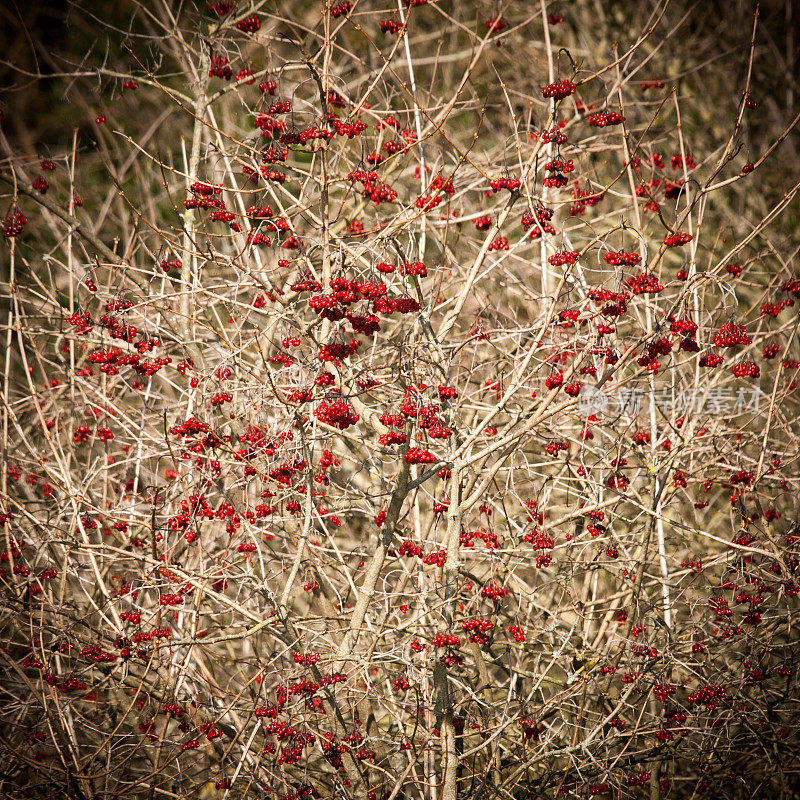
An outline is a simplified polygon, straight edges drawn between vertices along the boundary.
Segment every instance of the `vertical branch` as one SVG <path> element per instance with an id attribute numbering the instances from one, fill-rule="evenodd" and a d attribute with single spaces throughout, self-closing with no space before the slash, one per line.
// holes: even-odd
<path id="1" fill-rule="evenodd" d="M 407 68 L 409 74 L 410 90 L 417 142 L 416 148 L 420 173 L 420 196 L 424 195 L 426 186 L 426 166 L 424 157 L 421 121 L 413 63 L 408 35 L 406 31 L 402 35 L 403 39 Z M 424 262 L 426 243 L 426 221 L 427 215 L 423 213 L 419 221 L 420 229 L 418 248 L 419 259 Z M 402 0 L 397 0 L 397 4 L 403 24 L 407 29 L 408 16 L 403 9 Z"/>
<path id="2" fill-rule="evenodd" d="M 555 73 L 546 5 L 546 0 L 540 0 L 540 5 L 542 17 L 543 35 L 548 67 L 548 84 L 553 84 L 555 80 Z M 540 239 L 541 247 L 541 285 L 543 302 L 550 296 L 550 285 L 547 236 L 542 235 Z M 555 124 L 556 118 L 555 110 L 557 101 L 551 97 L 548 102 L 549 106 L 549 119 L 551 124 Z M 545 157 L 548 162 L 553 159 L 553 146 L 552 137 L 548 137 L 548 141 L 546 146 Z M 542 186 L 542 200 L 546 207 L 550 199 L 549 186 Z"/>
<path id="3" fill-rule="evenodd" d="M 183 240 L 181 274 L 182 293 L 180 302 L 182 334 L 186 345 L 194 341 L 193 308 L 194 294 L 198 277 L 196 258 L 196 228 L 195 209 L 187 208 L 183 215 Z M 193 114 L 194 120 L 191 151 L 186 171 L 186 200 L 192 199 L 191 184 L 199 179 L 198 172 L 205 124 L 204 120 L 208 99 L 210 57 L 206 44 L 202 48 Z"/>
<path id="4" fill-rule="evenodd" d="M 444 569 L 444 603 L 442 611 L 442 632 L 451 632 L 457 606 L 458 581 L 462 565 L 460 557 L 460 540 L 462 511 L 461 504 L 461 464 L 454 463 L 451 471 L 449 504 L 447 512 L 446 547 L 446 559 Z M 454 722 L 454 702 L 447 667 L 439 660 L 434 668 L 434 681 L 438 694 L 437 705 L 442 716 L 442 747 L 443 777 L 442 800 L 456 800 L 458 793 L 457 783 L 458 769 L 458 755 L 456 747 L 456 734 Z"/>

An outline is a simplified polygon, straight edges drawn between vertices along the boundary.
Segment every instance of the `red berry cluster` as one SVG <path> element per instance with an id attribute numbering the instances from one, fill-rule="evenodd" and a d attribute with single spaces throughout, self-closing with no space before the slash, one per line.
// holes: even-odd
<path id="1" fill-rule="evenodd" d="M 540 88 L 543 98 L 550 98 L 559 101 L 575 93 L 576 89 L 576 84 L 566 79 L 560 82 L 549 84 Z"/>
<path id="2" fill-rule="evenodd" d="M 418 208 L 424 211 L 431 211 L 440 205 L 442 201 L 442 196 L 435 196 L 423 195 L 416 200 L 415 205 Z"/>
<path id="3" fill-rule="evenodd" d="M 507 178 L 503 178 L 490 180 L 490 185 L 492 193 L 496 193 L 502 189 L 506 189 L 510 191 L 515 191 L 521 187 L 521 181 L 518 179 Z"/>
<path id="4" fill-rule="evenodd" d="M 480 593 L 483 598 L 491 600 L 496 603 L 501 599 L 507 596 L 512 591 L 507 587 L 502 587 L 493 582 L 483 586 Z"/>
<path id="5" fill-rule="evenodd" d="M 483 529 L 472 531 L 462 531 L 459 538 L 460 542 L 463 547 L 472 548 L 476 539 L 483 541 L 487 549 L 491 550 L 497 548 L 499 545 L 497 534 Z"/>
<path id="6" fill-rule="evenodd" d="M 658 281 L 655 275 L 643 273 L 642 274 L 626 279 L 626 283 L 630 288 L 633 294 L 636 295 L 647 293 L 656 294 L 660 293 L 664 288 Z"/>
<path id="7" fill-rule="evenodd" d="M 377 180 L 377 173 L 372 171 L 358 170 L 350 171 L 345 179 L 351 182 L 359 182 L 365 184 Z"/>
<path id="8" fill-rule="evenodd" d="M 623 492 L 627 490 L 630 482 L 627 476 L 617 472 L 610 475 L 605 484 L 610 488 L 616 489 Z"/>
<path id="9" fill-rule="evenodd" d="M 724 323 L 714 337 L 714 345 L 721 347 L 726 347 L 731 348 L 740 345 L 749 345 L 752 341 L 751 337 L 748 335 L 744 326 L 738 325 L 734 323 Z"/>
<path id="10" fill-rule="evenodd" d="M 460 639 L 455 634 L 449 633 L 438 633 L 432 638 L 431 642 L 434 647 L 453 647 L 457 649 L 460 647 L 461 643 Z"/>
<path id="11" fill-rule="evenodd" d="M 212 197 L 194 196 L 183 201 L 184 207 L 188 210 L 199 208 L 202 209 L 212 209 L 225 210 L 225 203 L 223 199 Z"/>
<path id="12" fill-rule="evenodd" d="M 601 202 L 605 196 L 605 192 L 601 190 L 599 191 L 594 191 L 590 189 L 580 189 L 577 185 L 572 189 L 571 194 L 572 198 L 577 201 L 572 206 L 570 210 L 569 217 L 580 216 L 585 214 L 586 207 L 594 206 Z"/>
<path id="13" fill-rule="evenodd" d="M 258 129 L 262 131 L 262 138 L 272 138 L 276 135 L 287 131 L 287 126 L 286 122 L 274 118 L 268 114 L 258 114 L 254 119 L 254 126 Z"/>
<path id="14" fill-rule="evenodd" d="M 568 445 L 564 442 L 557 441 L 559 442 L 552 442 L 548 443 L 545 447 L 545 452 L 554 457 L 558 456 L 559 452 L 568 450 Z"/>
<path id="15" fill-rule="evenodd" d="M 728 696 L 724 687 L 713 684 L 708 684 L 697 689 L 688 695 L 686 699 L 687 703 L 694 705 L 704 704 L 707 710 L 711 710 L 719 705 L 719 701 L 723 700 Z"/>
<path id="16" fill-rule="evenodd" d="M 198 420 L 194 417 L 190 417 L 184 422 L 172 427 L 170 432 L 174 435 L 183 438 L 199 433 L 208 433 L 210 430 L 210 425 L 204 421 Z"/>
<path id="17" fill-rule="evenodd" d="M 386 142 L 383 146 L 382 150 L 387 153 L 391 155 L 402 152 L 407 149 L 407 145 L 406 145 L 399 141 L 395 140 L 391 140 Z"/>
<path id="18" fill-rule="evenodd" d="M 415 543 L 409 540 L 407 540 L 402 543 L 398 553 L 399 556 L 409 556 L 422 558 L 424 552 Z"/>
<path id="19" fill-rule="evenodd" d="M 292 284 L 289 288 L 294 292 L 300 293 L 301 292 L 322 292 L 322 284 L 317 280 L 311 277 L 307 277 L 302 280 Z"/>
<path id="20" fill-rule="evenodd" d="M 544 532 L 535 529 L 523 536 L 523 540 L 529 543 L 534 551 L 541 550 L 552 550 L 554 547 L 554 540 L 550 535 Z"/>
<path id="21" fill-rule="evenodd" d="M 322 656 L 319 653 L 305 654 L 293 652 L 293 659 L 295 663 L 310 666 L 319 662 Z M 259 715 L 257 710 L 256 713 L 257 716 L 266 716 L 263 714 Z"/>
<path id="22" fill-rule="evenodd" d="M 793 299 L 784 299 L 777 303 L 770 302 L 761 305 L 761 316 L 769 316 L 775 318 L 781 313 L 784 308 L 789 307 L 793 307 L 795 303 Z"/>
<path id="23" fill-rule="evenodd" d="M 280 136 L 279 143 L 291 145 L 299 144 L 303 145 L 310 141 L 318 139 L 323 140 L 330 140 L 334 137 L 334 132 L 328 129 L 321 128 L 315 125 L 312 125 L 300 131 L 285 132 Z"/>
<path id="24" fill-rule="evenodd" d="M 730 475 L 729 482 L 733 485 L 738 485 L 742 484 L 746 485 L 750 485 L 754 478 L 753 472 L 749 470 L 738 470 Z"/>
<path id="25" fill-rule="evenodd" d="M 510 625 L 507 630 L 513 637 L 517 642 L 525 642 L 526 636 L 524 629 L 519 626 L 515 625 Z"/>
<path id="26" fill-rule="evenodd" d="M 292 110 L 292 101 L 287 99 L 273 102 L 269 107 L 267 113 L 270 114 L 277 114 L 290 113 Z"/>
<path id="27" fill-rule="evenodd" d="M 421 262 L 415 262 L 411 263 L 402 263 L 399 268 L 398 273 L 403 275 L 423 277 L 427 276 L 427 268 L 425 264 Z"/>
<path id="28" fill-rule="evenodd" d="M 677 319 L 673 316 L 669 316 L 670 326 L 670 331 L 685 336 L 694 336 L 698 327 L 696 323 L 690 320 L 682 319 Z"/>
<path id="29" fill-rule="evenodd" d="M 443 567 L 447 562 L 447 550 L 435 550 L 434 552 L 422 557 L 422 563 L 430 567 L 432 566 Z M 447 504 L 437 504 L 442 505 L 447 509 Z"/>
<path id="30" fill-rule="evenodd" d="M 385 33 L 397 34 L 404 30 L 404 25 L 400 21 L 393 18 L 380 21 L 379 25 L 382 32 Z"/>
<path id="31" fill-rule="evenodd" d="M 28 221 L 27 217 L 17 208 L 7 213 L 3 223 L 3 233 L 6 239 L 15 237 L 19 235 Z"/>
<path id="32" fill-rule="evenodd" d="M 680 170 L 685 167 L 688 170 L 692 170 L 697 166 L 691 154 L 687 154 L 685 157 L 680 154 L 675 154 L 671 156 L 670 162 L 673 170 Z"/>
<path id="33" fill-rule="evenodd" d="M 163 606 L 176 606 L 184 604 L 184 597 L 179 594 L 163 594 L 159 596 L 159 604 Z"/>
<path id="34" fill-rule="evenodd" d="M 731 366 L 731 373 L 738 378 L 749 377 L 760 377 L 760 367 L 752 361 L 745 361 Z"/>
<path id="35" fill-rule="evenodd" d="M 375 181 L 364 185 L 363 193 L 364 197 L 368 198 L 377 206 L 384 202 L 393 202 L 397 197 L 397 193 L 389 184 L 379 181 Z"/>
<path id="36" fill-rule="evenodd" d="M 76 327 L 75 335 L 85 335 L 92 331 L 93 329 L 92 321 L 89 312 L 81 313 L 77 311 L 65 319 L 67 323 Z"/>
<path id="37" fill-rule="evenodd" d="M 470 620 L 465 620 L 460 623 L 463 630 L 469 632 L 474 631 L 478 631 L 482 633 L 486 633 L 494 628 L 494 623 L 490 620 L 486 618 L 478 618 Z"/>
<path id="38" fill-rule="evenodd" d="M 687 243 L 693 239 L 691 235 L 685 232 L 675 232 L 677 233 L 667 236 L 663 241 L 664 245 L 668 247 L 677 247 Z"/>
<path id="39" fill-rule="evenodd" d="M 220 77 L 225 80 L 229 80 L 232 78 L 233 74 L 228 57 L 217 55 L 212 57 L 212 65 L 209 71 L 209 77 Z"/>
<path id="40" fill-rule="evenodd" d="M 59 688 L 62 693 L 68 693 L 74 691 L 85 691 L 88 687 L 87 683 L 78 680 L 74 678 L 68 678 L 64 680 Z"/>
<path id="41" fill-rule="evenodd" d="M 699 364 L 700 367 L 707 367 L 712 368 L 717 366 L 723 362 L 724 358 L 720 355 L 711 353 L 712 354 L 705 354 L 700 357 Z"/>
<path id="42" fill-rule="evenodd" d="M 535 133 L 531 134 L 534 140 L 541 139 L 542 143 L 546 144 L 550 143 L 561 144 L 567 144 L 567 136 L 560 130 L 560 126 L 563 126 L 563 122 L 549 130 L 542 131 L 541 134 Z"/>
<path id="43" fill-rule="evenodd" d="M 336 400 L 331 403 L 323 400 L 313 412 L 314 416 L 323 423 L 342 430 L 358 423 L 359 417 L 350 404 L 342 400 Z"/>
<path id="44" fill-rule="evenodd" d="M 413 447 L 408 449 L 404 456 L 405 461 L 410 464 L 433 463 L 437 461 L 437 457 L 428 451 L 417 447 Z"/>
<path id="45" fill-rule="evenodd" d="M 351 122 L 344 122 L 335 116 L 329 114 L 328 122 L 334 130 L 337 135 L 342 136 L 346 136 L 351 139 L 361 134 L 367 128 L 367 124 L 361 120 L 357 119 Z"/>
<path id="46" fill-rule="evenodd" d="M 318 358 L 322 361 L 338 361 L 344 359 L 357 352 L 361 342 L 355 338 L 346 343 L 336 342 L 321 345 L 318 351 Z"/>
<path id="47" fill-rule="evenodd" d="M 505 251 L 509 250 L 509 245 L 507 237 L 503 236 L 497 236 L 491 243 L 489 247 L 489 251 Z"/>
<path id="48" fill-rule="evenodd" d="M 429 191 L 434 192 L 440 192 L 449 196 L 455 195 L 455 188 L 451 178 L 446 180 L 437 174 L 430 183 Z M 437 196 L 431 199 L 438 201 L 442 198 Z M 419 179 L 419 168 L 416 169 L 417 176 Z"/>
<path id="49" fill-rule="evenodd" d="M 616 112 L 610 111 L 605 112 L 600 112 L 590 115 L 587 119 L 589 125 L 593 127 L 603 128 L 608 126 L 620 124 L 626 120 L 624 116 Z"/>
<path id="50" fill-rule="evenodd" d="M 373 302 L 373 311 L 381 314 L 390 315 L 396 311 L 402 314 L 413 313 L 419 311 L 421 307 L 418 301 L 411 298 L 380 298 Z"/>
<path id="51" fill-rule="evenodd" d="M 549 222 L 553 215 L 553 210 L 540 205 L 536 205 L 533 210 L 524 212 L 521 219 L 521 223 L 524 230 L 528 231 L 530 228 L 529 238 L 539 238 L 543 232 L 553 235 L 557 232 Z"/>
<path id="52" fill-rule="evenodd" d="M 276 183 L 283 184 L 286 180 L 287 177 L 286 174 L 276 170 L 268 170 L 262 166 L 261 172 L 262 176 L 268 180 Z"/>
<path id="53" fill-rule="evenodd" d="M 327 93 L 327 102 L 328 104 L 337 108 L 345 108 L 347 104 L 346 100 L 340 93 L 333 89 L 329 89 Z"/>
<path id="54" fill-rule="evenodd" d="M 315 296 L 309 302 L 309 306 L 321 316 L 332 321 L 337 321 L 347 317 L 356 330 L 359 317 L 355 317 L 346 307 L 362 299 L 376 301 L 384 297 L 388 288 L 381 282 L 353 281 L 342 278 L 332 279 L 330 285 L 333 290 L 331 294 Z M 345 306 L 344 310 L 338 306 Z"/>
<path id="55" fill-rule="evenodd" d="M 676 687 L 670 684 L 653 685 L 653 693 L 660 702 L 665 703 L 669 698 L 672 695 L 676 692 Z"/>
<path id="56" fill-rule="evenodd" d="M 172 270 L 180 270 L 182 266 L 182 262 L 179 258 L 175 258 L 171 260 L 161 260 L 160 265 L 161 269 L 166 273 Z"/>
<path id="57" fill-rule="evenodd" d="M 548 389 L 559 388 L 563 383 L 563 373 L 559 370 L 555 370 L 545 381 L 545 385 Z"/>
<path id="58" fill-rule="evenodd" d="M 567 179 L 563 173 L 569 173 L 574 171 L 574 164 L 572 160 L 564 161 L 558 159 L 547 162 L 544 166 L 545 170 L 552 173 L 543 179 L 543 186 L 551 188 L 561 188 L 567 185 Z"/>
<path id="59" fill-rule="evenodd" d="M 87 426 L 83 425 L 75 428 L 73 435 L 73 442 L 77 444 L 83 443 L 87 443 L 91 435 L 91 429 Z"/>
<path id="60" fill-rule="evenodd" d="M 631 266 L 638 265 L 642 260 L 639 254 L 622 251 L 606 253 L 603 258 L 610 266 L 618 266 L 622 265 L 627 266 Z"/>
<path id="61" fill-rule="evenodd" d="M 271 206 L 267 205 L 261 207 L 255 206 L 249 207 L 246 212 L 246 216 L 251 219 L 255 219 L 255 220 L 268 218 L 272 217 L 273 213 Z"/>
<path id="62" fill-rule="evenodd" d="M 331 17 L 336 18 L 349 14 L 353 6 L 352 2 L 346 1 L 347 2 L 342 2 L 330 8 Z"/>
<path id="63" fill-rule="evenodd" d="M 282 148 L 271 146 L 261 152 L 261 159 L 263 164 L 272 164 L 285 161 L 288 155 L 288 148 Z"/>
<path id="64" fill-rule="evenodd" d="M 216 185 L 205 183 L 200 181 L 196 181 L 191 184 L 190 188 L 191 192 L 197 195 L 205 197 L 213 195 L 219 195 L 222 191 L 224 187 L 220 185 Z"/>
<path id="65" fill-rule="evenodd" d="M 349 221 L 347 229 L 348 233 L 355 235 L 360 235 L 364 233 L 364 226 L 362 221 L 356 219 Z"/>
<path id="66" fill-rule="evenodd" d="M 557 267 L 576 263 L 580 254 L 578 251 L 563 251 L 554 254 L 548 257 L 548 263 Z"/>
<path id="67" fill-rule="evenodd" d="M 223 211 L 215 211 L 210 213 L 208 219 L 213 222 L 214 221 L 230 222 L 234 220 L 236 216 L 233 212 Z"/>
<path id="68" fill-rule="evenodd" d="M 257 245 L 271 246 L 271 239 L 265 233 L 249 231 L 247 238 L 247 244 L 250 246 L 259 246 Z"/>
<path id="69" fill-rule="evenodd" d="M 562 172 L 569 173 L 574 172 L 575 167 L 572 159 L 563 161 L 560 159 L 555 159 L 545 163 L 543 168 L 547 171 L 554 172 Z"/>
<path id="70" fill-rule="evenodd" d="M 556 174 L 549 175 L 544 178 L 542 182 L 543 186 L 547 188 L 563 188 L 567 183 L 567 178 L 560 173 L 554 173 Z"/>
<path id="71" fill-rule="evenodd" d="M 242 19 L 235 25 L 239 30 L 248 33 L 253 33 L 261 29 L 261 23 L 260 18 L 256 15 L 253 16 Z"/>

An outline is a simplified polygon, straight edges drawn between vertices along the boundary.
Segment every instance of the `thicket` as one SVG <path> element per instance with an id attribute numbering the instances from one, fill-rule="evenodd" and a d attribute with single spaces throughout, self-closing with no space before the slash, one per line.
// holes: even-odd
<path id="1" fill-rule="evenodd" d="M 394 799 L 796 797 L 800 791 L 796 617 L 800 584 L 798 349 L 796 53 L 791 1 L 761 10 L 749 3 L 453 2 L 182 2 L 5 5 L 0 175 L 4 304 L 0 515 L 2 790 L 5 797 L 340 798 Z"/>

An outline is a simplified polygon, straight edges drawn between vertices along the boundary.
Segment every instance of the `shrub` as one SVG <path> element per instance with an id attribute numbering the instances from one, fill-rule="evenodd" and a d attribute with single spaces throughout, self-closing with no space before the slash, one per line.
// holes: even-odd
<path id="1" fill-rule="evenodd" d="M 82 20 L 61 54 L 67 66 L 38 76 L 41 99 L 67 74 L 68 113 L 81 116 L 72 138 L 50 133 L 45 159 L 21 139 L 6 140 L 4 254 L 9 277 L 3 405 L 5 471 L 2 485 L 5 777 L 8 796 L 142 797 L 423 798 L 642 796 L 750 793 L 785 798 L 797 790 L 798 736 L 794 620 L 798 592 L 797 456 L 797 236 L 785 228 L 798 185 L 758 183 L 798 119 L 772 124 L 746 159 L 740 138 L 758 127 L 749 66 L 711 133 L 700 130 L 708 97 L 682 89 L 660 48 L 682 52 L 690 74 L 717 76 L 681 36 L 682 18 L 659 9 L 618 48 L 604 45 L 615 26 L 578 2 L 567 19 L 544 5 L 508 4 L 504 9 L 410 0 L 391 8 L 365 1 L 274 9 L 263 2 L 134 8 L 123 26 L 111 8 Z M 105 33 L 109 57 L 70 66 L 83 35 Z M 745 66 L 761 47 L 756 27 Z"/>

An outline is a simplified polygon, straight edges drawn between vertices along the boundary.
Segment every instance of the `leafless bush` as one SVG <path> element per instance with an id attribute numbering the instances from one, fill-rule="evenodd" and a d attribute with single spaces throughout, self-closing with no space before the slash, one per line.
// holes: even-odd
<path id="1" fill-rule="evenodd" d="M 7 315 L 4 335 L 2 520 L 3 790 L 8 797 L 340 797 L 379 800 L 586 797 L 796 797 L 798 792 L 797 647 L 798 492 L 796 182 L 777 160 L 796 123 L 791 75 L 783 98 L 760 101 L 762 55 L 783 52 L 747 6 L 745 47 L 712 56 L 686 37 L 701 13 L 654 3 L 628 13 L 594 4 L 397 2 L 305 3 L 223 2 L 195 7 L 163 0 L 154 6 L 73 7 L 60 53 L 39 45 L 35 26 L 25 34 L 38 57 L 15 50 L 3 69 L 35 103 L 63 96 L 75 133 L 28 128 L 17 94 L 9 98 L 2 141 Z M 698 91 L 723 56 L 739 70 L 720 98 Z"/>

